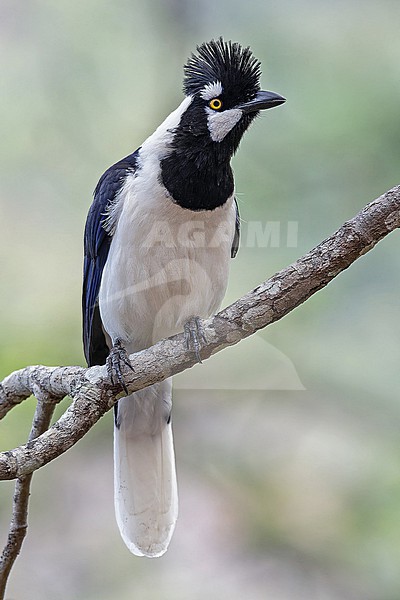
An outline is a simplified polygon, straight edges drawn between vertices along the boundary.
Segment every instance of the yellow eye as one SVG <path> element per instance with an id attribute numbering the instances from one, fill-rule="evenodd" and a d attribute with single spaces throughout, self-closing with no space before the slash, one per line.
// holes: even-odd
<path id="1" fill-rule="evenodd" d="M 213 98 L 209 103 L 209 107 L 212 109 L 217 111 L 221 109 L 222 107 L 222 101 L 218 98 Z"/>

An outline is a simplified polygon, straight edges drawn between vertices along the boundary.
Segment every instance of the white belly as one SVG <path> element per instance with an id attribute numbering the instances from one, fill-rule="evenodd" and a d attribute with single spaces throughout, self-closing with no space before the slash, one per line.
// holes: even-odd
<path id="1" fill-rule="evenodd" d="M 231 249 L 235 227 L 235 206 L 232 198 L 223 206 L 211 211 L 192 212 L 177 205 L 163 193 L 146 204 L 136 196 L 134 183 L 124 201 L 124 206 L 111 245 L 100 288 L 99 301 L 103 326 L 113 342 L 119 337 L 129 352 L 137 351 L 159 340 L 179 332 L 190 317 L 197 316 L 205 318 L 216 312 L 221 304 L 227 285 Z"/>

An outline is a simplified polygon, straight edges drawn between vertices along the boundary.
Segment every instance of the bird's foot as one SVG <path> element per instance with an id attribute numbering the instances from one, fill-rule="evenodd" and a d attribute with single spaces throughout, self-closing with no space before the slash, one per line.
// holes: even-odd
<path id="1" fill-rule="evenodd" d="M 111 349 L 106 362 L 107 372 L 112 385 L 120 384 L 127 395 L 129 394 L 122 371 L 124 366 L 129 367 L 132 371 L 134 370 L 129 359 L 128 353 L 123 346 L 121 340 L 117 339 Z"/>
<path id="2" fill-rule="evenodd" d="M 187 349 L 194 352 L 199 363 L 203 363 L 200 356 L 200 352 L 203 343 L 206 345 L 207 341 L 205 337 L 202 323 L 199 317 L 192 317 L 184 326 L 184 330 L 186 345 Z"/>

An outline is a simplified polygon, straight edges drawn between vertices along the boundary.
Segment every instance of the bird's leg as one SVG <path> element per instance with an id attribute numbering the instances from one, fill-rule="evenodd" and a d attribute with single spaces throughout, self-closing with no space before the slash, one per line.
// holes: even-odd
<path id="1" fill-rule="evenodd" d="M 207 341 L 205 337 L 203 328 L 202 323 L 199 317 L 191 317 L 189 321 L 185 323 L 184 328 L 184 332 L 185 336 L 186 346 L 188 350 L 193 350 L 199 363 L 202 363 L 200 355 L 200 351 L 203 343 L 206 345 Z"/>
<path id="2" fill-rule="evenodd" d="M 123 375 L 122 369 L 124 365 L 128 367 L 133 371 L 134 370 L 130 362 L 128 354 L 122 344 L 121 339 L 116 339 L 113 346 L 110 351 L 106 363 L 108 375 L 111 381 L 112 385 L 120 384 L 127 395 L 129 394 Z"/>

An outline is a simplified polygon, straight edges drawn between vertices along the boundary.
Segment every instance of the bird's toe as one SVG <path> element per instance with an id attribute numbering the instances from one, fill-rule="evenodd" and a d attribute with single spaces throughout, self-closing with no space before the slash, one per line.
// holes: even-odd
<path id="1" fill-rule="evenodd" d="M 194 352 L 199 363 L 203 362 L 202 361 L 200 355 L 202 345 L 208 343 L 205 337 L 204 330 L 201 319 L 198 317 L 192 317 L 186 322 L 184 326 L 184 330 L 186 345 L 187 349 Z"/>

